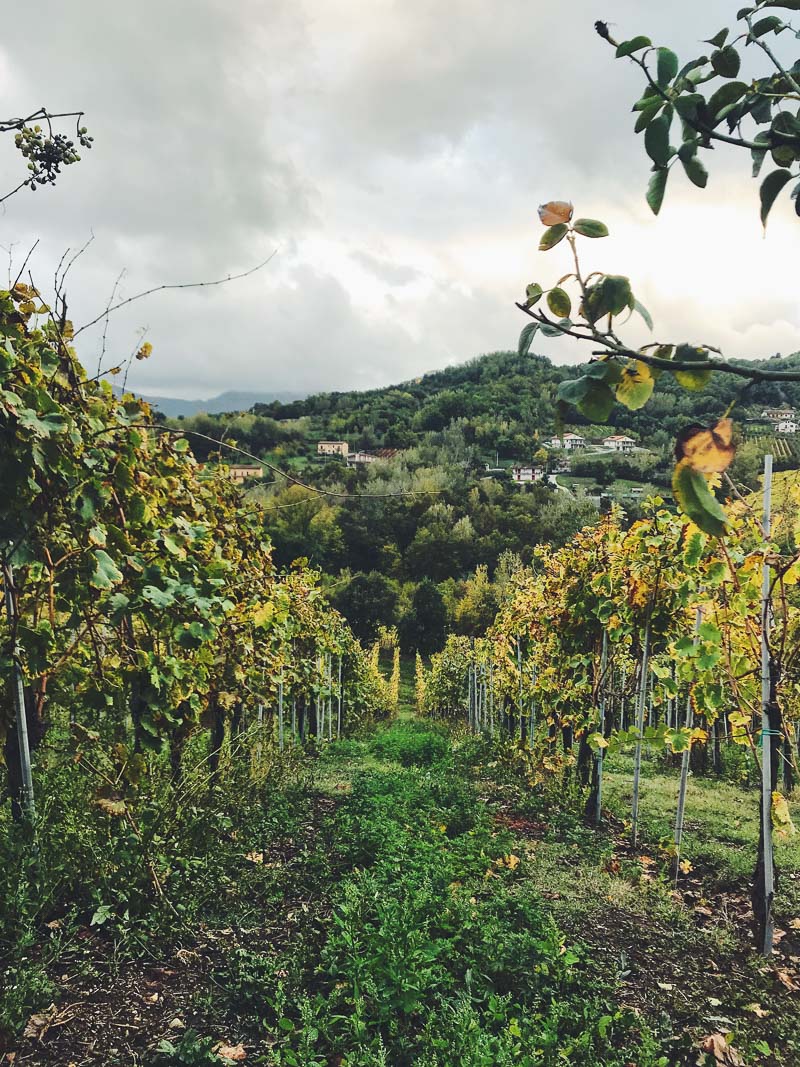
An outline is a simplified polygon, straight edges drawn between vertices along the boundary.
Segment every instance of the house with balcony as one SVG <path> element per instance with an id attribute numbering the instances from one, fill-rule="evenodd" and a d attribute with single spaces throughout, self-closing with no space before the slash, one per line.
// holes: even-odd
<path id="1" fill-rule="evenodd" d="M 633 439 L 626 435 L 611 435 L 603 439 L 603 446 L 608 449 L 618 453 L 628 453 L 633 451 L 636 447 L 636 443 Z"/>
<path id="2" fill-rule="evenodd" d="M 585 448 L 587 443 L 585 438 L 578 434 L 571 432 L 567 432 L 560 437 L 556 435 L 546 442 L 546 446 L 552 449 L 559 449 L 563 448 L 566 452 Z"/>

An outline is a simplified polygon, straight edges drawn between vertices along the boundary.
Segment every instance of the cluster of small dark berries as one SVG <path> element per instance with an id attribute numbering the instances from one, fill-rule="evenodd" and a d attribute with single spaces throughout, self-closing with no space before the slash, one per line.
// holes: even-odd
<path id="1" fill-rule="evenodd" d="M 25 183 L 34 191 L 37 186 L 54 183 L 62 168 L 80 160 L 75 141 L 60 133 L 45 133 L 40 125 L 30 126 L 22 124 L 15 136 L 16 147 L 28 161 L 28 170 L 32 173 Z M 87 127 L 78 127 L 76 134 L 78 146 L 88 149 L 92 147 L 93 138 L 87 134 Z"/>

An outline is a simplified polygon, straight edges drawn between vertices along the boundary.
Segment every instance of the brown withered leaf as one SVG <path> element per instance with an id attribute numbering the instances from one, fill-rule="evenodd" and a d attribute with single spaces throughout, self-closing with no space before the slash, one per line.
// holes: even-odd
<path id="1" fill-rule="evenodd" d="M 221 1061 L 236 1062 L 243 1062 L 247 1057 L 247 1053 L 242 1043 L 232 1046 L 224 1043 L 216 1048 L 216 1054 Z"/>
<path id="2" fill-rule="evenodd" d="M 745 1067 L 744 1061 L 733 1047 L 729 1045 L 726 1036 L 720 1032 L 702 1038 L 700 1045 L 703 1054 L 697 1061 L 698 1065 L 705 1064 L 705 1055 L 710 1054 L 714 1056 L 714 1062 L 721 1067 Z"/>
<path id="3" fill-rule="evenodd" d="M 100 797 L 95 800 L 95 805 L 112 817 L 120 817 L 124 815 L 127 809 L 124 801 L 104 797 Z"/>
<path id="4" fill-rule="evenodd" d="M 728 418 L 722 418 L 712 428 L 705 428 L 695 423 L 685 428 L 678 434 L 675 447 L 675 455 L 678 462 L 685 459 L 694 470 L 705 474 L 722 473 L 731 465 L 736 453 L 736 448 L 733 442 L 733 421 Z"/>
<path id="5" fill-rule="evenodd" d="M 555 225 L 568 223 L 571 219 L 573 214 L 573 206 L 571 202 L 557 201 L 552 201 L 545 204 L 540 205 L 538 209 L 539 218 L 543 225 L 550 227 Z"/>

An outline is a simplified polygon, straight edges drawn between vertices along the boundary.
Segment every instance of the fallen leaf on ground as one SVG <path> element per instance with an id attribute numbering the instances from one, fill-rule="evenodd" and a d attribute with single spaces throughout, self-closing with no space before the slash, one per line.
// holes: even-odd
<path id="1" fill-rule="evenodd" d="M 248 1057 L 244 1047 L 241 1043 L 235 1046 L 224 1044 L 220 1045 L 216 1050 L 216 1054 L 220 1059 L 235 1062 L 242 1062 Z"/>
<path id="2" fill-rule="evenodd" d="M 703 1053 L 713 1055 L 715 1063 L 721 1067 L 745 1067 L 744 1062 L 736 1050 L 729 1045 L 726 1036 L 720 1033 L 716 1033 L 702 1038 L 701 1047 Z M 705 1059 L 697 1059 L 698 1065 L 703 1065 Z"/>
<path id="3" fill-rule="evenodd" d="M 31 1015 L 24 1029 L 23 1036 L 41 1041 L 49 1029 L 55 1021 L 57 1014 L 55 1004 L 51 1004 L 45 1012 Z"/>
<path id="4" fill-rule="evenodd" d="M 245 855 L 245 859 L 246 859 L 253 863 L 258 864 L 263 864 L 264 860 L 264 853 L 260 852 L 252 851 Z"/>
<path id="5" fill-rule="evenodd" d="M 770 1015 L 769 1011 L 764 1009 L 759 1003 L 752 1003 L 754 1004 L 747 1005 L 744 1010 L 750 1012 L 760 1018 L 764 1018 Z"/>

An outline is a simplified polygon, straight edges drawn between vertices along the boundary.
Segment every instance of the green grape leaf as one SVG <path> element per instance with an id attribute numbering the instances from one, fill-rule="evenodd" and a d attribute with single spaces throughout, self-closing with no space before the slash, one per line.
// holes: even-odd
<path id="1" fill-rule="evenodd" d="M 715 537 L 723 536 L 727 528 L 727 517 L 722 507 L 710 490 L 706 476 L 696 471 L 685 458 L 677 464 L 674 471 L 672 486 L 675 499 L 680 509 L 702 532 Z"/>
<path id="2" fill-rule="evenodd" d="M 109 555 L 102 549 L 97 549 L 93 554 L 95 565 L 94 572 L 88 581 L 91 587 L 101 590 L 108 590 L 114 585 L 122 581 L 123 575 Z"/>

